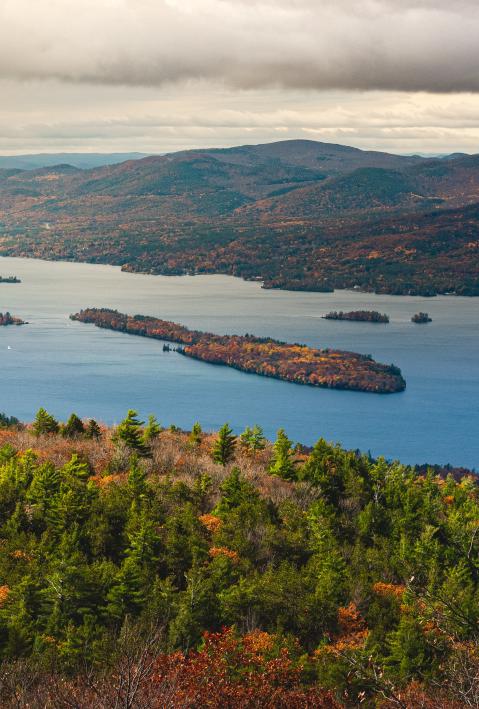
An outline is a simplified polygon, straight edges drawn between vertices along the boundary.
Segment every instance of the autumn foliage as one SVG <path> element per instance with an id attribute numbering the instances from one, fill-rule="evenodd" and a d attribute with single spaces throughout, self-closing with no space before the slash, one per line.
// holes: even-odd
<path id="1" fill-rule="evenodd" d="M 298 344 L 289 344 L 268 338 L 261 338 L 250 335 L 240 336 L 221 336 L 192 330 L 172 322 L 145 316 L 129 316 L 113 310 L 90 308 L 71 316 L 73 320 L 93 324 L 103 328 L 179 343 L 183 345 L 178 351 L 187 356 L 214 364 L 222 364 L 244 371 L 293 382 L 321 387 L 357 390 L 378 393 L 391 393 L 403 390 L 406 384 L 398 368 L 378 363 L 370 357 L 351 352 L 326 349 L 319 350 Z"/>
<path id="2" fill-rule="evenodd" d="M 86 421 L 76 434 L 43 409 L 39 419 L 49 426 L 21 424 L 5 417 L 0 434 L 0 699 L 1 708 L 152 709 L 343 707 L 450 709 L 479 706 L 479 607 L 475 561 L 479 553 L 479 496 L 477 478 L 466 471 L 420 470 L 343 449 L 320 438 L 312 449 L 294 446 L 282 429 L 273 445 L 262 437 L 259 455 L 250 454 L 251 426 L 225 462 L 214 459 L 217 434 L 201 431 L 201 445 L 192 444 L 191 431 L 158 427 L 143 458 L 135 451 L 137 436 L 119 437 L 118 430 L 96 425 L 94 437 Z M 141 440 L 149 429 L 130 411 L 126 417 Z"/>
<path id="3" fill-rule="evenodd" d="M 280 709 L 332 709 L 340 706 L 330 693 L 313 686 L 305 686 L 301 680 L 302 672 L 301 665 L 293 661 L 287 647 L 277 647 L 277 639 L 265 633 L 255 632 L 238 639 L 230 628 L 217 633 L 205 633 L 202 648 L 187 655 L 180 653 L 160 656 L 156 663 L 152 681 L 160 687 L 166 683 L 176 686 L 175 706 L 188 707 L 208 707 L 212 709 L 276 707 Z"/>

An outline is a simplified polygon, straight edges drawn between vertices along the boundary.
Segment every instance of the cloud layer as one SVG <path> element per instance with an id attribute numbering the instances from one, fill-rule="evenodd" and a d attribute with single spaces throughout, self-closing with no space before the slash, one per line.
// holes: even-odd
<path id="1" fill-rule="evenodd" d="M 475 0 L 312 0 L 80 0 L 0 0 L 0 78 L 17 80 L 54 79 L 70 83 L 97 83 L 105 85 L 158 86 L 194 80 L 218 82 L 237 89 L 281 88 L 447 92 L 479 91 L 479 3 Z"/>
<path id="2" fill-rule="evenodd" d="M 0 80 L 2 107 L 0 114 L 0 153 L 80 151 L 119 151 L 162 152 L 199 147 L 215 147 L 297 138 L 307 138 L 393 152 L 479 152 L 479 96 L 475 94 L 407 94 L 396 92 L 285 91 L 281 89 L 265 89 L 245 92 L 215 87 L 205 81 L 185 87 L 153 88 L 89 85 L 38 81 L 25 84 Z"/>

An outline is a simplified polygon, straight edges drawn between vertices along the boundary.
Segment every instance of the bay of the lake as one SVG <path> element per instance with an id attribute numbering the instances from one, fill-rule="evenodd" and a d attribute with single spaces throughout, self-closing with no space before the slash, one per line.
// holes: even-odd
<path id="1" fill-rule="evenodd" d="M 175 424 L 188 429 L 197 419 L 207 431 L 216 429 L 227 420 L 239 433 L 246 425 L 261 424 L 270 439 L 281 425 L 292 439 L 311 445 L 319 437 L 407 463 L 427 462 L 479 467 L 479 300 L 446 296 L 433 298 L 400 297 L 343 291 L 327 294 L 263 290 L 259 284 L 225 276 L 165 277 L 122 273 L 118 267 L 12 258 L 0 258 L 0 276 L 18 275 L 22 284 L 0 284 L 0 308 L 29 321 L 29 326 L 0 328 L 0 362 L 2 377 L 0 410 L 29 422 L 41 405 L 62 420 L 72 412 L 111 424 L 119 421 L 129 408 L 137 408 L 143 417 L 153 412 L 163 425 Z M 117 308 L 123 312 L 152 315 L 218 334 L 248 333 L 321 347 L 333 347 L 371 354 L 376 360 L 399 365 L 408 383 L 405 393 L 384 395 L 322 389 L 278 381 L 188 359 L 173 352 L 163 352 L 161 342 L 107 331 L 68 320 L 70 314 L 88 306 Z M 331 310 L 375 309 L 391 317 L 389 325 L 323 320 L 321 316 Z M 430 313 L 433 323 L 415 326 L 409 318 L 420 310 Z"/>

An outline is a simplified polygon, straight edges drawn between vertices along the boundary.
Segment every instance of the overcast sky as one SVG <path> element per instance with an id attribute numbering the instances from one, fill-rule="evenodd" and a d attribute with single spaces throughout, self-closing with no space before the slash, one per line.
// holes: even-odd
<path id="1" fill-rule="evenodd" d="M 479 0 L 0 0 L 0 153 L 80 151 L 121 151 L 162 152 L 190 147 L 231 145 L 294 138 L 308 138 L 396 152 L 479 152 Z"/>

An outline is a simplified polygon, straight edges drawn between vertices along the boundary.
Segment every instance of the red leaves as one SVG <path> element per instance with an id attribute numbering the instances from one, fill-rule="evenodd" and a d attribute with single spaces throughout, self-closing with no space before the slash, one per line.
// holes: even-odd
<path id="1" fill-rule="evenodd" d="M 208 707 L 214 709 L 269 707 L 293 709 L 305 709 L 309 708 L 328 709 L 339 707 L 330 694 L 314 686 L 304 687 L 301 683 L 301 668 L 293 662 L 286 647 L 281 647 L 273 657 L 276 639 L 266 633 L 256 632 L 238 639 L 231 629 L 225 629 L 220 633 L 204 633 L 204 645 L 200 651 L 194 651 L 187 655 L 176 653 L 159 657 L 157 661 L 153 681 L 158 687 L 174 687 L 174 706 L 189 707 Z"/>

